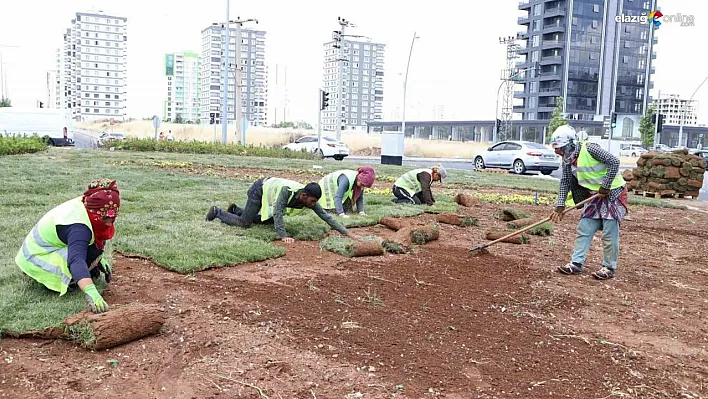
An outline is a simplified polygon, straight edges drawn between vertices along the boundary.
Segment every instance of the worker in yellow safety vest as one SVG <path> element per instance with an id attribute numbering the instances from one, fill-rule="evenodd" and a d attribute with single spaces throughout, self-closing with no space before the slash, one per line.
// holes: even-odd
<path id="1" fill-rule="evenodd" d="M 331 173 L 323 177 L 318 183 L 322 189 L 322 196 L 318 202 L 325 210 L 334 211 L 342 218 L 349 218 L 345 213 L 353 211 L 355 205 L 360 215 L 366 215 L 364 201 L 364 188 L 371 188 L 375 180 L 375 170 L 370 166 L 363 166 L 355 170 L 339 170 Z"/>
<path id="2" fill-rule="evenodd" d="M 558 200 L 554 212 L 550 215 L 553 222 L 561 221 L 568 198 L 568 192 L 572 192 L 573 200 L 577 203 L 595 194 L 600 196 L 585 205 L 578 226 L 574 252 L 570 262 L 558 268 L 561 273 L 573 275 L 582 273 L 587 253 L 592 242 L 593 237 L 598 230 L 602 231 L 603 253 L 603 260 L 601 269 L 593 273 L 594 277 L 601 280 L 609 279 L 615 276 L 619 251 L 620 225 L 628 211 L 628 194 L 625 181 L 619 173 L 620 159 L 597 144 L 579 140 L 575 131 L 569 124 L 556 128 L 551 138 L 551 143 L 556 153 L 562 157 L 562 176 L 560 181 Z"/>
<path id="3" fill-rule="evenodd" d="M 283 242 L 291 243 L 295 240 L 288 236 L 285 229 L 284 216 L 295 216 L 301 214 L 307 209 L 311 209 L 324 221 L 340 233 L 355 238 L 359 238 L 350 232 L 323 209 L 318 202 L 322 196 L 322 190 L 318 183 L 311 182 L 306 185 L 290 180 L 274 177 L 258 179 L 249 189 L 247 193 L 247 201 L 243 209 L 233 203 L 225 211 L 215 206 L 211 207 L 206 216 L 207 222 L 217 219 L 228 225 L 247 228 L 254 224 L 274 224 L 276 232 Z"/>
<path id="4" fill-rule="evenodd" d="M 37 223 L 26 237 L 15 259 L 16 263 L 25 274 L 61 296 L 77 287 L 82 290 L 92 311 L 98 313 L 108 311 L 108 305 L 96 288 L 94 282 L 102 273 L 107 284 L 111 281 L 112 273 L 111 267 L 103 257 L 105 242 L 113 238 L 115 234 L 114 224 L 120 205 L 120 197 L 117 182 L 107 179 L 93 181 L 82 196 L 66 201 L 46 213 Z"/>
<path id="5" fill-rule="evenodd" d="M 447 176 L 445 168 L 441 165 L 430 168 L 424 168 L 412 170 L 404 174 L 395 181 L 393 188 L 393 193 L 395 197 L 392 201 L 395 203 L 419 205 L 424 204 L 430 206 L 434 205 L 435 200 L 432 194 L 431 187 L 432 183 L 438 181 L 442 184 Z"/>

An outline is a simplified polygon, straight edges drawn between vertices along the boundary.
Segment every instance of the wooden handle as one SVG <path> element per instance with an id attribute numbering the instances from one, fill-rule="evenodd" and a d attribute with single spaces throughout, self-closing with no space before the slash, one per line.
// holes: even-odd
<path id="1" fill-rule="evenodd" d="M 551 217 L 546 218 L 533 224 L 511 233 L 505 236 L 491 242 L 484 246 L 487 247 L 515 236 L 531 229 L 538 226 L 551 220 Z M 598 197 L 600 194 L 596 194 L 582 201 L 571 208 L 566 209 L 563 213 L 564 214 L 574 209 L 580 209 L 579 207 L 585 204 Z"/>

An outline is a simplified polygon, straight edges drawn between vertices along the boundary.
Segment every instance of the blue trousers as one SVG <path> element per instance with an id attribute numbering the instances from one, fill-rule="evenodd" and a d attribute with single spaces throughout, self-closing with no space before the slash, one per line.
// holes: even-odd
<path id="1" fill-rule="evenodd" d="M 580 265 L 584 265 L 586 258 L 587 251 L 589 250 L 593 237 L 598 230 L 602 230 L 603 256 L 602 266 L 614 271 L 617 266 L 617 262 L 619 254 L 619 242 L 620 234 L 618 221 L 616 220 L 581 218 L 577 228 L 577 236 L 575 244 L 575 248 L 572 257 L 572 262 Z"/>

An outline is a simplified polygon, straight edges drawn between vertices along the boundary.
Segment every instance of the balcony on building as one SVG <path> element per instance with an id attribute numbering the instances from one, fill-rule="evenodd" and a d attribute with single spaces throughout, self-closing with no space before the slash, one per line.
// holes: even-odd
<path id="1" fill-rule="evenodd" d="M 528 97 L 530 93 L 528 93 L 524 91 L 514 91 L 514 95 L 513 93 L 514 98 L 523 98 Z"/>
<path id="2" fill-rule="evenodd" d="M 554 81 L 561 80 L 562 78 L 562 73 L 559 71 L 552 72 L 548 71 L 549 72 L 543 72 L 543 70 L 540 74 L 539 79 L 541 81 Z"/>
<path id="3" fill-rule="evenodd" d="M 528 25 L 530 22 L 529 16 L 527 15 L 525 16 L 518 17 L 517 21 L 518 25 Z"/>
<path id="4" fill-rule="evenodd" d="M 547 87 L 545 88 L 539 88 L 538 96 L 541 97 L 553 97 L 560 96 L 561 94 L 561 89 L 558 87 Z"/>
<path id="5" fill-rule="evenodd" d="M 542 31 L 543 34 L 556 33 L 560 33 L 565 32 L 566 28 L 566 24 L 562 22 L 558 21 L 556 21 L 556 22 L 548 24 L 544 24 Z"/>
<path id="6" fill-rule="evenodd" d="M 518 4 L 518 9 L 521 10 L 527 10 L 531 8 L 531 1 L 529 0 L 520 0 Z"/>
<path id="7" fill-rule="evenodd" d="M 551 39 L 549 40 L 543 40 L 541 44 L 541 47 L 543 50 L 548 49 L 553 49 L 564 48 L 565 44 L 565 40 L 558 39 L 558 40 Z"/>
<path id="8" fill-rule="evenodd" d="M 540 62 L 539 62 L 541 66 L 548 65 L 558 65 L 563 63 L 563 58 L 560 56 L 542 56 Z"/>
<path id="9" fill-rule="evenodd" d="M 545 9 L 543 15 L 544 18 L 557 17 L 564 17 L 566 14 L 566 7 L 564 6 L 558 5 L 560 6 L 556 6 L 550 7 Z"/>
<path id="10" fill-rule="evenodd" d="M 529 38 L 529 34 L 528 31 L 518 31 L 516 37 L 516 38 L 521 40 L 525 40 Z"/>
<path id="11" fill-rule="evenodd" d="M 514 105 L 512 109 L 512 112 L 517 113 L 522 113 L 527 111 L 528 110 L 525 105 Z"/>

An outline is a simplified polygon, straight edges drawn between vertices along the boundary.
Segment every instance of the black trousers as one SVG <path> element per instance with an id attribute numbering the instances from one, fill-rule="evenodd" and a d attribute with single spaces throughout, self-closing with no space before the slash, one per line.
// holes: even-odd
<path id="1" fill-rule="evenodd" d="M 406 190 L 402 188 L 398 187 L 394 185 L 393 188 L 393 193 L 396 198 L 392 201 L 395 203 L 404 204 L 422 205 L 422 198 L 421 193 L 417 193 L 412 195 Z"/>
<path id="2" fill-rule="evenodd" d="M 258 179 L 249 189 L 247 193 L 247 200 L 244 208 L 236 207 L 232 209 L 233 213 L 219 209 L 215 217 L 227 225 L 243 227 L 248 227 L 254 224 L 272 224 L 274 219 L 270 218 L 265 221 L 261 221 L 259 214 L 262 205 L 263 187 L 263 179 Z"/>

